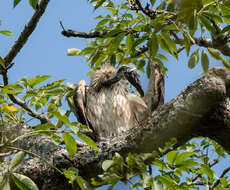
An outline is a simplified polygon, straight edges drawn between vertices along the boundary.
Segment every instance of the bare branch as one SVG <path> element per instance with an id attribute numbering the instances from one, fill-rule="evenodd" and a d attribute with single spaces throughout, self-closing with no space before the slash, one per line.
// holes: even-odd
<path id="1" fill-rule="evenodd" d="M 89 33 L 83 32 L 79 32 L 69 29 L 68 30 L 64 30 L 62 31 L 62 35 L 66 36 L 67 37 L 73 37 L 88 38 L 96 38 L 98 37 L 103 38 L 107 33 L 107 31 L 97 32 L 87 32 Z"/>

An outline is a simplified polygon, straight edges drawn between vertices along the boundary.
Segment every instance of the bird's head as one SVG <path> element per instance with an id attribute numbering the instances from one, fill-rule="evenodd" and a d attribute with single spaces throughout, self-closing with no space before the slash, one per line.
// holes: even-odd
<path id="1" fill-rule="evenodd" d="M 135 67 L 125 66 L 127 65 L 123 65 L 119 67 L 117 73 L 117 75 L 124 77 L 123 76 L 125 77 L 126 74 L 131 73 L 137 70 L 136 69 Z"/>

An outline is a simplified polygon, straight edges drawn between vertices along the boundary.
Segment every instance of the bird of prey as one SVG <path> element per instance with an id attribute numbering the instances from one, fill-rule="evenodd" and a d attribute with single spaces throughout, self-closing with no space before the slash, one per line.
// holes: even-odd
<path id="1" fill-rule="evenodd" d="M 105 138 L 114 136 L 118 136 L 128 129 L 132 128 L 133 126 L 138 125 L 144 112 L 148 109 L 141 97 L 143 97 L 144 93 L 141 87 L 139 74 L 137 73 L 136 69 L 125 65 L 121 66 L 117 69 L 110 65 L 105 64 L 98 70 L 94 71 L 91 75 L 91 81 L 89 87 L 83 79 L 78 83 L 73 96 L 74 100 L 75 110 L 77 114 L 78 121 L 92 129 L 96 135 L 100 138 Z M 129 82 L 136 88 L 140 95 L 140 97 L 130 92 L 130 86 Z"/>

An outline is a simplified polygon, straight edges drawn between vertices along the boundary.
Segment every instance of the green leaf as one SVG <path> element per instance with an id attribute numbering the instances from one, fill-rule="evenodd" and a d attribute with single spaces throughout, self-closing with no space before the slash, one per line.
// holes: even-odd
<path id="1" fill-rule="evenodd" d="M 188 159 L 186 160 L 185 160 L 181 162 L 179 162 L 181 163 L 177 165 L 181 167 L 191 168 L 195 166 L 199 166 L 200 164 L 192 159 Z"/>
<path id="2" fill-rule="evenodd" d="M 230 10 L 229 6 L 221 5 L 220 4 L 221 14 L 226 24 L 229 24 L 230 22 Z"/>
<path id="3" fill-rule="evenodd" d="M 177 50 L 175 42 L 173 41 L 167 33 L 163 32 L 162 31 L 161 35 L 170 49 L 173 51 L 171 52 L 177 53 Z"/>
<path id="4" fill-rule="evenodd" d="M 143 179 L 143 187 L 146 188 L 151 187 L 152 183 L 153 183 L 153 179 L 152 176 L 145 175 Z"/>
<path id="5" fill-rule="evenodd" d="M 29 0 L 29 2 L 33 9 L 36 10 L 37 5 L 39 0 Z"/>
<path id="6" fill-rule="evenodd" d="M 112 160 L 105 160 L 102 164 L 102 169 L 105 171 L 107 171 L 110 167 L 114 165 L 114 161 Z"/>
<path id="7" fill-rule="evenodd" d="M 218 16 L 220 15 L 213 13 L 215 12 L 208 11 L 204 11 L 203 10 L 202 15 L 209 17 L 209 18 L 214 20 L 215 21 L 219 23 L 223 23 L 221 16 Z"/>
<path id="8" fill-rule="evenodd" d="M 1 30 L 0 33 L 7 36 L 14 36 L 14 35 L 11 31 L 5 30 Z"/>
<path id="9" fill-rule="evenodd" d="M 208 18 L 205 17 L 207 16 L 199 15 L 199 18 L 201 22 L 211 34 L 215 36 L 216 35 L 216 31 L 215 28 L 212 23 Z"/>
<path id="10" fill-rule="evenodd" d="M 112 37 L 116 37 L 116 35 L 118 35 L 124 31 L 120 29 L 115 28 L 117 29 L 115 29 L 110 31 L 106 34 L 105 38 Z"/>
<path id="11" fill-rule="evenodd" d="M 185 161 L 188 157 L 190 157 L 196 153 L 193 152 L 184 152 L 180 154 L 176 157 L 175 164 L 178 165 Z"/>
<path id="12" fill-rule="evenodd" d="M 0 65 L 4 68 L 5 68 L 5 64 L 3 59 L 0 55 Z"/>
<path id="13" fill-rule="evenodd" d="M 154 5 L 156 0 L 150 0 L 151 5 L 153 6 Z"/>
<path id="14" fill-rule="evenodd" d="M 5 190 L 11 190 L 10 185 L 10 181 L 8 176 L 0 176 L 0 189 Z"/>
<path id="15" fill-rule="evenodd" d="M 212 57 L 218 60 L 222 60 L 222 58 L 218 50 L 213 48 L 207 48 L 209 52 Z"/>
<path id="16" fill-rule="evenodd" d="M 71 48 L 67 50 L 67 56 L 80 56 L 81 54 L 81 50 L 76 48 Z"/>
<path id="17" fill-rule="evenodd" d="M 21 0 L 14 0 L 13 8 L 14 7 L 15 8 Z"/>
<path id="18" fill-rule="evenodd" d="M 24 159 L 26 154 L 24 153 L 26 152 L 21 151 L 17 153 L 12 159 L 10 163 L 9 169 L 11 170 L 18 166 Z"/>
<path id="19" fill-rule="evenodd" d="M 150 39 L 149 39 L 147 44 L 149 48 L 151 58 L 154 58 L 155 57 L 159 47 L 158 45 L 157 36 L 155 33 L 152 33 L 152 35 Z"/>
<path id="20" fill-rule="evenodd" d="M 37 76 L 33 78 L 30 78 L 28 81 L 28 85 L 29 87 L 33 87 L 42 82 L 46 80 L 52 76 L 48 75 L 38 76 L 40 75 Z"/>
<path id="21" fill-rule="evenodd" d="M 211 168 L 205 165 L 201 165 L 201 170 L 199 171 L 203 174 L 205 174 L 210 178 L 208 179 L 212 179 L 214 175 L 214 171 L 211 169 L 209 169 Z"/>
<path id="22" fill-rule="evenodd" d="M 90 138 L 84 134 L 83 134 L 79 132 L 77 133 L 77 137 L 78 137 L 82 140 L 88 145 L 92 148 L 98 151 L 99 151 L 99 149 L 94 141 Z"/>
<path id="23" fill-rule="evenodd" d="M 76 176 L 76 179 L 77 183 L 79 186 L 81 190 L 92 190 L 92 189 L 86 180 L 85 180 L 80 176 Z"/>
<path id="24" fill-rule="evenodd" d="M 111 42 L 109 49 L 111 53 L 112 53 L 117 50 L 121 42 L 124 38 L 125 34 L 123 33 L 120 34 L 114 38 Z"/>
<path id="25" fill-rule="evenodd" d="M 193 52 L 189 59 L 188 63 L 188 67 L 191 69 L 193 69 L 197 64 L 199 60 L 199 49 L 197 49 L 197 50 Z"/>
<path id="26" fill-rule="evenodd" d="M 28 177 L 21 174 L 16 173 L 12 173 L 11 175 L 13 180 L 19 189 L 20 188 L 22 190 L 39 190 L 36 184 L 29 178 Z"/>
<path id="27" fill-rule="evenodd" d="M 67 150 L 69 154 L 73 157 L 74 157 L 75 153 L 76 155 L 77 149 L 77 145 L 75 140 L 69 133 L 65 132 L 64 131 L 63 136 L 66 147 Z"/>
<path id="28" fill-rule="evenodd" d="M 203 70 L 205 73 L 208 72 L 209 68 L 209 59 L 206 52 L 203 50 L 202 49 L 201 62 L 201 63 Z"/>
<path id="29" fill-rule="evenodd" d="M 129 54 L 131 54 L 133 52 L 134 48 L 133 49 L 134 38 L 132 34 L 128 34 L 126 40 L 126 46 Z"/>
<path id="30" fill-rule="evenodd" d="M 73 186 L 76 180 L 77 175 L 78 177 L 79 171 L 78 169 L 73 167 L 69 167 L 66 171 L 66 169 L 64 169 L 64 174 L 67 179 L 69 179 L 69 184 L 70 182 Z"/>
<path id="31" fill-rule="evenodd" d="M 171 152 L 167 153 L 166 158 L 168 162 L 172 167 L 174 163 L 174 161 L 175 161 L 178 154 L 178 151 L 169 151 Z"/>
<path id="32" fill-rule="evenodd" d="M 225 178 L 220 178 L 220 180 L 221 184 L 225 187 L 227 187 L 228 183 L 228 180 Z"/>
<path id="33" fill-rule="evenodd" d="M 28 86 L 28 82 L 26 77 L 24 77 L 18 82 L 24 85 L 26 88 Z"/>
<path id="34" fill-rule="evenodd" d="M 164 190 L 164 188 L 161 182 L 157 180 L 154 180 L 153 183 L 153 188 L 151 189 L 156 190 Z"/>

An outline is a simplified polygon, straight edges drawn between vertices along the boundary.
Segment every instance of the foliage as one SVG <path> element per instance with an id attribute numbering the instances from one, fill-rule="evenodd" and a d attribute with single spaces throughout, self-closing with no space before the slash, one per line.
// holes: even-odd
<path id="1" fill-rule="evenodd" d="M 149 77 L 150 73 L 149 63 L 153 61 L 160 62 L 164 72 L 168 71 L 164 63 L 168 61 L 168 55 L 178 59 L 179 53 L 185 49 L 188 57 L 188 66 L 191 70 L 200 62 L 205 73 L 209 71 L 210 65 L 209 56 L 221 62 L 228 70 L 230 66 L 222 54 L 229 56 L 222 48 L 224 42 L 227 48 L 230 29 L 230 5 L 228 0 L 165 0 L 159 1 L 151 0 L 144 7 L 141 1 L 133 0 L 117 2 L 110 0 L 90 0 L 96 10 L 103 7 L 107 14 L 94 17 L 98 24 L 89 34 L 102 34 L 87 41 L 87 46 L 83 49 L 72 48 L 67 51 L 68 56 L 85 56 L 90 68 L 95 69 L 106 63 L 117 65 L 133 63 L 140 71 L 145 72 Z M 17 82 L 1 86 L 0 101 L 0 144 L 2 156 L 10 160 L 8 168 L 4 168 L 4 163 L 1 159 L 0 172 L 5 175 L 0 176 L 0 189 L 10 189 L 10 182 L 12 178 L 19 189 L 38 189 L 37 185 L 28 177 L 16 172 L 17 168 L 27 156 L 40 157 L 34 153 L 14 147 L 14 143 L 28 136 L 40 134 L 49 136 L 57 145 L 64 145 L 70 156 L 74 157 L 77 152 L 76 138 L 81 139 L 94 149 L 98 150 L 96 143 L 80 131 L 87 128 L 79 123 L 70 121 L 70 115 L 74 113 L 72 96 L 75 85 L 71 83 L 64 84 L 64 80 L 58 80 L 44 84 L 51 76 L 47 75 L 38 76 L 29 79 L 25 77 Z M 169 143 L 157 152 L 142 154 L 130 154 L 125 158 L 116 153 L 111 160 L 104 161 L 102 165 L 103 173 L 91 181 L 94 186 L 110 184 L 108 189 L 112 189 L 117 182 L 131 183 L 130 188 L 142 187 L 148 189 L 199 189 L 199 186 L 203 186 L 207 189 L 230 189 L 229 179 L 225 175 L 230 169 L 226 168 L 221 175 L 216 174 L 214 167 L 220 163 L 226 156 L 226 152 L 212 140 L 203 138 L 190 141 L 175 150 L 175 140 Z M 77 183 L 81 189 L 90 189 L 88 182 L 79 175 L 79 171 L 72 167 L 61 172 L 51 164 L 51 166 L 66 177 L 72 185 Z M 33 118 L 42 123 L 36 123 L 30 133 L 20 134 L 24 124 L 30 123 Z M 0 55 L 0 66 L 2 76 L 7 70 L 8 64 Z M 29 0 L 29 4 L 35 11 L 39 9 L 39 0 Z M 0 34 L 11 36 L 15 34 L 7 30 L 0 30 Z M 13 0 L 13 7 L 17 7 L 21 0 Z M 63 110 L 63 105 L 67 102 L 68 106 L 67 110 Z M 41 114 L 48 122 L 41 122 Z M 16 98 L 20 97 L 20 101 L 15 105 Z M 195 45 L 200 47 L 192 49 Z M 140 177 L 134 182 L 136 176 Z"/>
<path id="2" fill-rule="evenodd" d="M 130 152 L 126 158 L 121 157 L 118 153 L 115 154 L 112 160 L 107 160 L 103 162 L 102 166 L 104 173 L 96 178 L 92 178 L 92 184 L 99 186 L 107 184 L 111 184 L 107 189 L 112 189 L 117 182 L 121 181 L 130 185 L 130 189 L 141 187 L 149 189 L 159 190 L 168 189 L 172 190 L 185 189 L 199 189 L 200 186 L 204 186 L 207 189 L 219 189 L 230 188 L 229 178 L 225 176 L 218 177 L 218 176 L 213 167 L 218 167 L 227 154 L 220 145 L 219 145 L 213 140 L 201 138 L 197 138 L 188 142 L 184 145 L 175 149 L 173 141 L 167 144 L 162 152 L 162 149 L 158 154 L 157 152 L 141 154 L 130 154 Z M 162 153 L 166 153 L 163 157 L 162 158 Z M 134 177 L 139 176 L 139 179 Z M 230 170 L 230 168 L 226 169 Z"/>
<path id="3" fill-rule="evenodd" d="M 90 33 L 104 31 L 105 35 L 89 41 L 86 48 L 82 50 L 72 48 L 68 51 L 68 55 L 85 56 L 91 68 L 98 68 L 103 63 L 108 63 L 113 65 L 118 64 L 128 64 L 133 63 L 139 70 L 144 71 L 147 60 L 152 60 L 161 63 L 163 68 L 167 70 L 164 66 L 164 62 L 169 60 L 163 55 L 168 54 L 178 60 L 178 54 L 181 50 L 185 49 L 189 57 L 188 67 L 192 69 L 198 64 L 201 53 L 201 63 L 205 73 L 209 68 L 209 57 L 207 56 L 207 51 L 203 48 L 199 48 L 190 54 L 191 47 L 196 44 L 202 47 L 202 41 L 206 38 L 197 38 L 197 32 L 200 28 L 203 34 L 217 41 L 225 33 L 229 33 L 230 29 L 228 25 L 230 22 L 230 10 L 227 1 L 219 0 L 200 0 L 192 1 L 186 0 L 178 1 L 172 0 L 162 1 L 159 5 L 159 1 L 150 1 L 151 5 L 148 3 L 142 12 L 141 8 L 131 11 L 133 1 L 128 1 L 123 3 L 117 4 L 113 1 L 92 0 L 89 2 L 93 3 L 95 10 L 104 7 L 109 14 L 96 16 L 95 18 L 98 22 L 95 28 Z M 208 53 L 215 59 L 222 61 L 223 65 L 230 68 L 228 63 L 218 51 L 218 49 L 214 49 L 210 46 Z M 218 31 L 217 25 L 226 26 L 220 31 Z M 163 51 L 165 54 L 159 53 Z"/>

